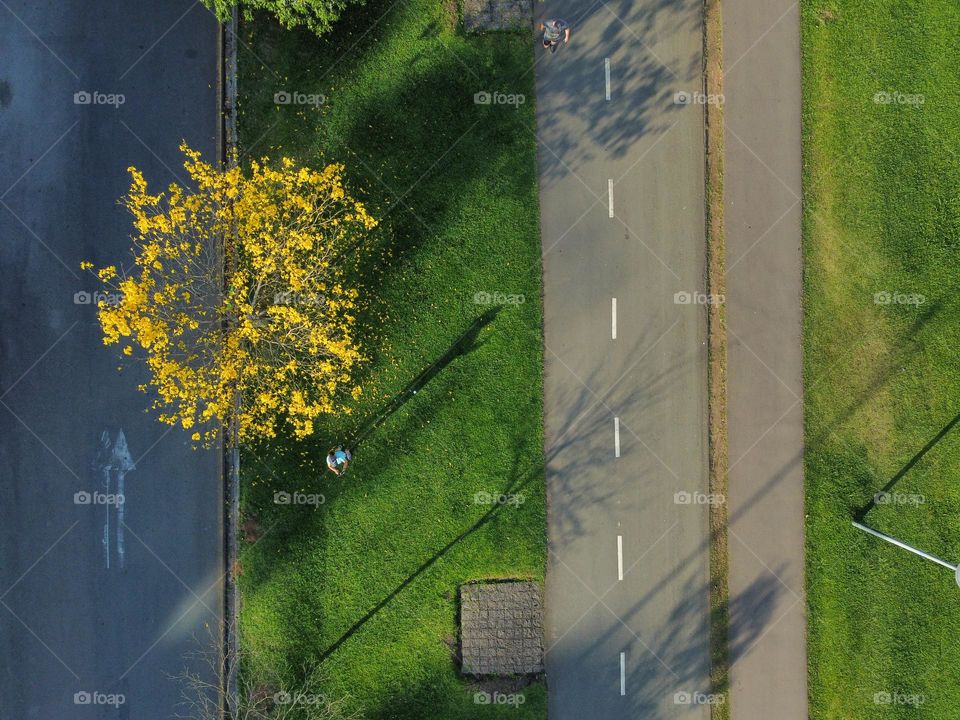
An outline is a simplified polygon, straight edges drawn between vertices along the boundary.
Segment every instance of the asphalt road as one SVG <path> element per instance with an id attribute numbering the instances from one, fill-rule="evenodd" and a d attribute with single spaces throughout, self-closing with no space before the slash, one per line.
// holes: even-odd
<path id="1" fill-rule="evenodd" d="M 803 396 L 802 378 L 801 117 L 800 10 L 793 0 L 731 2 L 723 11 L 725 106 L 725 227 L 726 231 L 729 431 L 729 554 L 731 705 L 734 720 L 801 720 L 808 717 L 804 559 Z"/>
<path id="2" fill-rule="evenodd" d="M 129 219 L 116 202 L 128 186 L 127 166 L 135 165 L 162 186 L 184 175 L 177 147 L 182 137 L 214 160 L 218 119 L 216 91 L 218 30 L 214 19 L 201 5 L 184 0 L 121 2 L 3 0 L 0 4 L 0 352 L 0 716 L 3 720 L 97 718 L 165 719 L 173 716 L 181 689 L 167 677 L 185 668 L 185 653 L 206 645 L 207 624 L 216 631 L 221 608 L 221 478 L 218 452 L 193 452 L 184 433 L 158 424 L 145 410 L 150 400 L 135 389 L 145 378 L 137 368 L 119 373 L 116 349 L 103 347 L 89 292 L 96 289 L 96 279 L 78 269 L 81 259 L 105 265 L 128 258 Z M 123 512 L 91 493 L 116 494 L 123 482 Z"/>
<path id="3" fill-rule="evenodd" d="M 696 0 L 610 0 L 593 3 L 563 0 L 536 7 L 543 18 L 560 16 L 572 24 L 572 43 L 552 55 L 537 49 L 538 124 L 545 301 L 545 397 L 549 539 L 546 657 L 551 719 L 708 718 L 709 710 L 707 420 L 703 112 L 701 93 L 702 3 Z"/>

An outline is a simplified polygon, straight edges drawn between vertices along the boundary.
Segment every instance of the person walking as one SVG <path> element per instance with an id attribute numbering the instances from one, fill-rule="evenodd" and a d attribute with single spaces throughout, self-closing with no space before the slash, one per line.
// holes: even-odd
<path id="1" fill-rule="evenodd" d="M 345 473 L 352 459 L 352 455 L 349 449 L 345 449 L 341 446 L 336 446 L 335 448 L 331 448 L 326 457 L 326 462 L 328 469 L 336 475 L 340 476 Z"/>
<path id="2" fill-rule="evenodd" d="M 558 18 L 548 20 L 540 23 L 539 29 L 543 31 L 542 45 L 545 49 L 550 47 L 551 53 L 555 52 L 562 38 L 563 45 L 568 43 L 571 36 L 570 25 L 564 20 Z"/>

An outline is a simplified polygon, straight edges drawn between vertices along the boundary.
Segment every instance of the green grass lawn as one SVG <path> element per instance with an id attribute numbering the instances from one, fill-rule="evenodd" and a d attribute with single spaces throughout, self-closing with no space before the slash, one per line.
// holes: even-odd
<path id="1" fill-rule="evenodd" d="M 950 561 L 960 561 L 960 431 L 952 428 L 907 470 L 908 463 L 960 413 L 960 98 L 960 7 L 952 0 L 806 0 L 802 3 L 804 70 L 804 182 L 806 450 L 810 713 L 815 718 L 956 717 L 960 699 L 960 593 L 949 571 L 857 531 L 849 523 L 858 510 L 905 468 L 892 490 L 907 504 L 880 504 L 866 513 L 866 523 Z M 900 704 L 876 703 L 875 693 L 901 693 Z M 875 303 L 875 293 L 894 293 L 890 304 Z M 923 296 L 923 303 L 910 303 L 910 295 Z"/>
<path id="2" fill-rule="evenodd" d="M 240 149 L 252 157 L 289 155 L 308 165 L 344 162 L 352 190 L 382 222 L 353 274 L 366 299 L 360 339 L 371 360 L 361 377 L 365 393 L 350 416 L 324 422 L 313 441 L 244 448 L 242 513 L 255 519 L 265 536 L 241 548 L 241 641 L 252 653 L 246 672 L 277 667 L 291 681 L 319 664 L 324 694 L 349 697 L 348 708 L 370 718 L 545 718 L 546 692 L 541 681 L 522 689 L 526 702 L 518 708 L 476 705 L 473 686 L 459 679 L 450 645 L 455 647 L 458 585 L 486 577 L 543 579 L 546 552 L 542 420 L 541 285 L 531 39 L 508 33 L 466 38 L 457 27 L 456 5 L 429 0 L 372 3 L 348 13 L 329 37 L 281 29 L 265 18 L 243 25 L 240 52 Z M 324 470 L 325 449 L 358 433 L 414 379 L 439 359 L 437 371 L 360 443 L 348 475 L 339 479 Z M 317 509 L 274 504 L 275 491 L 322 493 L 326 502 Z M 492 306 L 475 303 L 476 293 L 525 296 L 477 327 L 476 320 Z M 525 94 L 521 107 L 475 105 L 474 94 L 483 90 Z M 274 94 L 283 91 L 325 96 L 323 105 L 275 105 Z M 477 492 L 522 494 L 520 506 L 475 504 Z M 475 331 L 456 347 L 454 342 L 473 325 Z"/>

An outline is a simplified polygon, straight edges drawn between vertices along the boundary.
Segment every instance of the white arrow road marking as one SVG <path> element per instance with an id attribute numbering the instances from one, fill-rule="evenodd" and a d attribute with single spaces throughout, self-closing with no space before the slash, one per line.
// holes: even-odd
<path id="1" fill-rule="evenodd" d="M 124 568 L 125 558 L 124 525 L 125 503 L 125 475 L 136 468 L 129 451 L 124 432 L 120 428 L 115 439 L 111 440 L 109 431 L 105 430 L 101 433 L 95 464 L 95 471 L 100 476 L 105 498 L 111 495 L 112 474 L 116 474 L 117 484 L 116 500 L 115 504 L 108 501 L 104 503 L 105 518 L 102 540 L 105 566 L 108 570 L 111 566 L 110 529 L 111 524 L 110 517 L 112 505 L 116 508 L 117 518 L 116 536 L 117 554 L 120 568 Z"/>

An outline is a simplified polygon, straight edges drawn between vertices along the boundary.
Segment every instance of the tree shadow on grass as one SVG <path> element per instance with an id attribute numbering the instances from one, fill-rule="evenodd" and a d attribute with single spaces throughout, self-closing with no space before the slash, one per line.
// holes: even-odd
<path id="1" fill-rule="evenodd" d="M 805 446 L 765 482 L 755 490 L 747 502 L 741 505 L 741 510 L 731 514 L 727 523 L 733 525 L 754 505 L 803 465 L 805 455 L 824 451 L 831 436 L 860 409 L 868 403 L 912 354 L 917 352 L 920 335 L 928 325 L 938 317 L 943 307 L 942 301 L 936 301 L 924 310 L 904 333 L 895 351 L 884 365 L 878 368 L 869 384 L 835 415 L 820 429 L 811 428 L 809 416 L 806 420 L 807 428 Z M 814 385 L 823 378 L 813 379 Z M 850 508 L 856 513 L 861 512 L 855 508 Z M 869 490 L 868 486 L 864 483 L 864 490 Z M 732 459 L 735 464 L 740 459 Z"/>
<path id="2" fill-rule="evenodd" d="M 299 582 L 290 583 L 289 591 L 297 601 L 283 606 L 279 622 L 292 629 L 283 635 L 295 635 L 296 654 L 312 667 L 320 667 L 352 637 L 361 632 L 370 620 L 386 609 L 397 597 L 407 591 L 467 540 L 481 530 L 496 534 L 499 521 L 508 513 L 524 512 L 528 507 L 542 507 L 542 502 L 532 502 L 519 508 L 497 504 L 484 508 L 480 517 L 470 518 L 479 506 L 464 499 L 464 518 L 467 522 L 462 531 L 424 557 L 420 564 L 410 570 L 404 578 L 332 641 L 320 642 L 326 635 L 325 620 L 317 611 L 317 604 L 309 589 Z M 505 494 L 528 492 L 530 487 L 542 482 L 543 466 L 535 460 L 536 447 L 529 446 L 536 438 L 519 438 L 515 439 L 510 463 L 506 469 L 506 481 L 499 490 Z M 292 543 L 299 547 L 306 541 L 313 547 L 329 542 L 323 532 L 314 535 L 317 529 L 295 523 L 290 534 L 279 547 L 266 547 L 262 550 L 267 557 L 276 557 L 278 551 L 286 550 L 285 545 Z M 436 394 L 417 414 L 408 416 L 399 429 L 400 432 L 416 432 L 410 426 L 433 414 L 443 399 L 442 394 Z M 374 461 L 388 464 L 397 461 L 396 457 L 388 452 Z M 457 583 L 468 578 L 455 579 L 450 591 L 454 590 Z M 302 608 L 316 608 L 313 612 L 303 613 Z M 508 523 L 520 522 L 512 515 Z M 282 651 L 287 654 L 295 651 L 288 647 Z M 417 538 L 409 538 L 410 542 L 421 543 Z M 324 579 L 318 576 L 317 583 L 322 584 Z M 436 640 L 439 644 L 444 639 L 438 636 Z M 542 527 L 542 518 L 536 525 Z"/>
<path id="3" fill-rule="evenodd" d="M 270 609 L 280 627 L 284 627 L 282 645 L 268 650 L 282 653 L 293 667 L 302 664 L 315 665 L 320 644 L 326 633 L 326 618 L 320 615 L 315 593 L 324 585 L 324 576 L 318 576 L 315 583 L 304 583 L 298 575 L 303 572 L 303 563 L 307 561 L 319 566 L 330 540 L 327 517 L 343 495 L 356 490 L 356 475 L 352 475 L 352 482 L 321 481 L 327 469 L 314 448 L 295 454 L 278 442 L 266 450 L 266 456 L 255 455 L 255 466 L 262 474 L 255 475 L 246 470 L 243 486 L 249 498 L 244 504 L 245 511 L 256 514 L 265 533 L 253 547 L 241 548 L 241 562 L 244 568 L 241 584 L 242 595 L 255 594 L 258 588 L 268 586 L 279 573 L 294 573 L 290 580 L 284 584 L 283 603 Z M 434 416 L 443 397 L 425 394 L 419 399 L 417 411 L 403 413 L 394 432 L 411 434 Z M 303 506 L 273 504 L 272 495 L 278 490 L 292 491 L 298 488 L 307 492 L 323 492 L 326 502 L 316 509 Z M 392 452 L 368 447 L 363 462 L 382 470 L 398 459 Z M 245 458 L 251 458 L 250 449 L 244 451 Z M 246 466 L 254 465 L 247 459 Z"/>
<path id="4" fill-rule="evenodd" d="M 253 590 L 270 582 L 274 575 L 291 569 L 289 561 L 278 563 L 274 559 L 300 553 L 309 546 L 311 561 L 322 565 L 323 549 L 329 541 L 327 517 L 344 493 L 351 493 L 351 498 L 393 492 L 379 487 L 376 478 L 391 474 L 391 466 L 413 461 L 394 440 L 415 437 L 423 431 L 449 401 L 448 386 L 455 387 L 459 379 L 440 371 L 485 346 L 479 334 L 491 325 L 502 309 L 494 307 L 477 317 L 440 357 L 358 430 L 366 440 L 363 452 L 349 474 L 342 480 L 328 473 L 315 443 L 276 442 L 259 446 L 258 452 L 245 451 L 245 510 L 257 514 L 261 527 L 269 532 L 251 552 L 249 566 L 243 585 Z M 319 663 L 318 638 L 325 637 L 324 618 L 317 613 L 294 612 L 297 607 L 318 607 L 314 589 L 292 577 L 285 591 L 284 608 L 277 610 L 294 632 L 284 634 L 296 638 L 304 657 Z M 498 505 L 474 522 L 431 557 L 424 560 L 403 583 L 366 614 L 337 646 L 352 634 L 460 542 L 495 518 Z M 318 507 L 274 504 L 273 493 L 279 491 L 325 494 L 326 502 Z M 528 467 L 540 450 L 532 447 L 516 453 L 512 476 L 518 475 L 521 467 Z M 370 445 L 369 438 L 385 425 L 383 438 Z M 542 466 L 526 472 L 529 477 L 542 476 Z M 469 517 L 477 507 L 471 504 L 464 507 L 464 516 Z M 516 483 L 510 483 L 502 492 L 515 492 Z M 452 483 L 463 485 L 464 479 L 450 478 Z M 426 390 L 414 396 L 413 389 Z M 523 444 L 534 438 L 522 438 Z"/>
<path id="5" fill-rule="evenodd" d="M 370 620 L 395 598 L 435 564 L 463 541 L 492 521 L 504 511 L 513 512 L 516 508 L 499 503 L 495 503 L 476 520 L 427 558 L 390 592 L 383 597 L 362 616 L 355 621 L 341 636 L 322 651 L 316 661 L 321 664 L 332 655 Z M 516 495 L 542 475 L 542 467 L 537 466 L 526 472 L 520 471 L 521 459 L 525 454 L 518 451 L 514 456 L 506 485 L 500 489 L 501 495 Z"/>
<path id="6" fill-rule="evenodd" d="M 388 341 L 416 336 L 418 325 L 433 319 L 422 315 L 434 303 L 447 306 L 438 319 L 452 331 L 474 314 L 470 297 L 475 290 L 506 286 L 513 281 L 513 271 L 498 269 L 493 263 L 507 267 L 523 243 L 512 236 L 508 251 L 476 248 L 476 237 L 460 237 L 470 214 L 486 213 L 503 220 L 504 231 L 517 235 L 515 200 L 535 202 L 536 176 L 532 103 L 518 110 L 475 105 L 474 94 L 480 90 L 508 86 L 510 77 L 526 76 L 525 85 L 532 87 L 529 52 L 513 38 L 495 42 L 487 38 L 465 38 L 445 31 L 439 15 L 421 17 L 405 3 L 380 0 L 348 11 L 331 34 L 318 39 L 301 30 L 290 33 L 261 16 L 249 27 L 254 33 L 240 56 L 256 66 L 261 44 L 267 49 L 262 61 L 275 72 L 248 70 L 246 88 L 268 86 L 266 92 L 248 90 L 247 109 L 254 121 L 247 142 L 255 143 L 263 132 L 262 152 L 273 147 L 308 164 L 344 161 L 352 195 L 363 200 L 380 225 L 349 258 L 346 281 L 362 293 L 355 338 L 360 346 L 377 352 Z M 323 113 L 301 117 L 300 107 L 275 105 L 272 93 L 281 90 L 326 95 Z M 372 73 L 384 55 L 404 59 L 403 72 L 386 65 L 381 78 Z M 378 364 L 369 362 L 356 370 L 354 381 L 363 387 Z M 536 217 L 530 217 L 531 240 L 520 252 L 535 246 Z M 438 286 L 438 262 L 446 276 Z M 496 189 L 476 194 L 488 185 Z"/>

